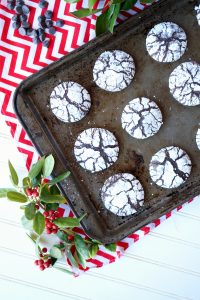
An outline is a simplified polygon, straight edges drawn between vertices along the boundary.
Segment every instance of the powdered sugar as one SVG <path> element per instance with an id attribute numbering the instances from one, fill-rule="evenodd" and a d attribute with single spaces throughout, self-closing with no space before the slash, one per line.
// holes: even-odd
<path id="1" fill-rule="evenodd" d="M 119 216 L 127 216 L 136 213 L 140 208 L 144 201 L 144 191 L 139 181 L 132 174 L 126 173 L 120 173 L 112 176 L 107 179 L 104 184 L 101 191 L 101 198 L 106 208 L 113 213 Z"/>
<path id="2" fill-rule="evenodd" d="M 175 188 L 179 186 L 187 180 L 191 172 L 191 168 L 192 166 L 191 161 L 189 157 L 185 151 L 178 147 L 172 146 L 168 146 L 170 147 L 163 148 L 154 155 L 151 160 L 149 167 L 150 175 L 153 181 L 159 186 L 166 188 Z"/>
<path id="3" fill-rule="evenodd" d="M 197 6 L 195 6 L 196 16 L 199 27 L 200 25 L 200 4 Z"/>
<path id="4" fill-rule="evenodd" d="M 94 66 L 93 73 L 93 78 L 97 85 L 101 88 L 107 91 L 116 92 L 125 89 L 131 82 L 134 76 L 135 72 L 135 65 L 132 57 L 128 54 L 123 51 L 117 50 L 111 51 L 106 51 L 101 54 L 98 58 Z"/>
<path id="5" fill-rule="evenodd" d="M 121 118 L 122 126 L 129 134 L 135 138 L 140 139 L 144 139 L 149 137 L 157 133 L 160 128 L 162 124 L 162 114 L 159 108 L 155 102 L 148 99 L 144 97 L 140 97 L 142 98 L 138 98 L 134 99 L 127 104 L 124 109 Z"/>
<path id="6" fill-rule="evenodd" d="M 184 31 L 181 27 L 174 23 L 170 22 L 164 22 L 156 25 L 151 29 L 147 36 L 146 43 L 146 47 L 149 54 L 154 60 L 161 62 L 173 62 L 178 60 L 184 53 L 186 49 L 187 45 L 187 40 L 186 35 Z"/>
<path id="7" fill-rule="evenodd" d="M 200 150 L 200 127 L 197 131 L 196 136 L 196 143 L 199 150 Z"/>
<path id="8" fill-rule="evenodd" d="M 102 128 L 89 128 L 80 133 L 75 143 L 74 149 L 74 153 L 76 157 L 77 161 L 83 168 L 92 172 L 102 171 L 112 165 L 116 161 L 118 157 L 119 149 L 118 143 L 114 135 L 109 131 Z"/>
<path id="9" fill-rule="evenodd" d="M 70 81 L 68 82 L 63 82 L 56 86 L 53 90 L 50 96 L 50 106 L 55 116 L 60 120 L 64 122 L 76 122 L 80 120 L 87 114 L 89 110 L 91 105 L 91 101 L 90 96 L 86 89 L 81 86 L 80 84 Z"/>
<path id="10" fill-rule="evenodd" d="M 184 105 L 191 106 L 195 106 L 200 104 L 200 65 L 193 61 L 190 62 L 184 62 L 174 69 L 169 78 L 169 85 L 170 91 L 174 98 L 182 104 Z"/>

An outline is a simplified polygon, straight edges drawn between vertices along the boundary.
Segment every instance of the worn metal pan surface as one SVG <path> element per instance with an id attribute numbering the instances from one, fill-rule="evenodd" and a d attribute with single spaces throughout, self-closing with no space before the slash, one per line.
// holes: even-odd
<path id="1" fill-rule="evenodd" d="M 138 15 L 134 16 L 118 27 L 113 35 L 107 33 L 95 39 L 89 43 L 38 72 L 21 83 L 15 94 L 14 101 L 15 112 L 40 154 L 53 153 L 56 159 L 56 165 L 55 176 L 68 168 L 71 172 L 71 176 L 59 185 L 63 193 L 67 197 L 72 208 L 76 215 L 80 215 L 83 211 L 89 214 L 82 222 L 84 229 L 88 235 L 106 243 L 117 241 L 135 231 L 181 204 L 191 197 L 200 194 L 200 152 L 197 148 L 195 141 L 195 135 L 200 119 L 200 112 L 199 107 L 185 107 L 173 99 L 169 92 L 168 83 L 169 76 L 173 69 L 183 61 L 194 60 L 200 63 L 200 32 L 195 15 L 194 8 L 196 2 L 185 0 L 178 1 L 170 0 L 159 1 L 159 2 Z M 103 127 L 113 132 L 119 141 L 120 149 L 119 159 L 111 167 L 104 171 L 91 174 L 83 169 L 77 164 L 73 152 L 73 147 L 77 136 L 81 131 L 91 127 Z M 130 217 L 118 217 L 105 209 L 100 198 L 100 190 L 104 182 L 108 177 L 118 172 L 129 172 L 135 175 L 142 183 L 145 193 L 145 204 L 142 210 Z M 151 158 L 159 149 L 169 145 L 176 145 L 186 150 L 192 161 L 193 166 L 191 176 L 184 185 L 177 189 L 162 189 L 151 183 L 148 167 Z M 92 72 L 95 61 L 102 52 L 111 49 L 123 50 L 133 56 L 136 64 L 136 74 L 131 85 L 121 92 L 112 93 L 101 90 L 93 81 Z M 143 140 L 137 140 L 131 137 L 122 129 L 120 121 L 122 111 L 127 102 L 139 96 L 145 96 L 156 101 L 163 112 L 164 123 L 159 132 L 153 137 Z M 145 50 L 145 41 L 147 32 L 157 23 L 162 21 L 171 21 L 177 23 L 185 30 L 188 40 L 188 49 L 179 61 L 172 63 L 159 63 L 151 59 Z M 92 99 L 92 106 L 88 116 L 76 123 L 62 123 L 53 115 L 49 107 L 49 96 L 53 88 L 61 81 L 76 81 L 88 90 Z"/>

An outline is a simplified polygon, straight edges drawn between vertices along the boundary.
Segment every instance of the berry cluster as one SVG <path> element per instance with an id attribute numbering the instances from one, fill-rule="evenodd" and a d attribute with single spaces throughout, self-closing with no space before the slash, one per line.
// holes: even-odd
<path id="1" fill-rule="evenodd" d="M 36 266 L 39 266 L 39 269 L 42 271 L 47 268 L 49 268 L 52 264 L 52 260 L 48 257 L 50 256 L 46 255 L 47 251 L 47 248 L 43 248 L 42 251 L 42 253 L 40 255 L 41 258 L 39 260 L 35 260 L 34 262 Z"/>
<path id="2" fill-rule="evenodd" d="M 35 29 L 31 28 L 31 24 L 28 21 L 28 15 L 30 11 L 29 7 L 25 4 L 24 0 L 8 0 L 7 7 L 8 9 L 16 11 L 12 18 L 13 23 L 12 24 L 13 28 L 18 30 L 20 34 L 24 36 L 28 36 L 32 37 L 34 45 L 35 44 L 39 44 L 37 43 L 42 42 L 43 46 L 47 47 L 48 48 L 49 47 L 50 39 L 45 37 L 45 32 L 46 28 L 49 34 L 54 35 L 56 31 L 52 20 L 53 12 L 49 10 L 46 10 L 46 12 L 38 17 L 38 24 L 39 28 Z M 45 8 L 48 6 L 48 2 L 44 0 L 39 1 L 39 7 L 41 8 Z M 64 26 L 64 24 L 63 20 L 56 20 L 55 25 L 56 27 L 60 27 Z"/>
<path id="3" fill-rule="evenodd" d="M 49 234 L 56 234 L 58 230 L 58 226 L 53 223 L 54 220 L 59 217 L 59 212 L 57 211 L 51 210 L 49 211 L 45 211 L 43 214 L 45 218 L 45 223 L 46 233 Z"/>
<path id="4" fill-rule="evenodd" d="M 26 193 L 29 197 L 33 198 L 37 198 L 39 196 L 38 187 L 34 188 L 26 188 Z"/>

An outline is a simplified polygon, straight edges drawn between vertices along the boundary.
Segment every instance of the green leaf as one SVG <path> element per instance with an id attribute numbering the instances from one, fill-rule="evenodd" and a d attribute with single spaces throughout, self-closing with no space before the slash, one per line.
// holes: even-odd
<path id="1" fill-rule="evenodd" d="M 94 5 L 97 1 L 98 0 L 88 0 L 88 6 L 90 11 L 91 11 Z"/>
<path id="2" fill-rule="evenodd" d="M 77 252 L 77 256 L 79 260 L 80 265 L 85 269 L 86 269 L 86 261 L 84 257 L 77 251 L 76 254 Z"/>
<path id="3" fill-rule="evenodd" d="M 19 182 L 18 176 L 16 171 L 11 162 L 9 161 L 11 160 L 8 161 L 10 173 L 11 178 L 11 182 L 15 185 L 17 186 Z"/>
<path id="4" fill-rule="evenodd" d="M 28 202 L 26 201 L 28 200 L 26 196 L 18 192 L 12 191 L 8 192 L 7 193 L 7 198 L 11 201 L 22 203 Z"/>
<path id="5" fill-rule="evenodd" d="M 51 155 L 50 155 L 46 157 L 44 163 L 43 167 L 43 171 L 42 172 L 44 177 L 46 177 L 50 176 L 53 170 L 55 162 L 54 157 Z"/>
<path id="6" fill-rule="evenodd" d="M 75 235 L 74 240 L 75 246 L 77 251 L 84 259 L 88 259 L 89 257 L 89 251 L 87 246 L 83 238 L 79 235 Z"/>
<path id="7" fill-rule="evenodd" d="M 36 244 L 36 241 L 37 237 L 32 235 L 31 233 L 30 235 L 26 233 L 26 234 L 33 243 Z"/>
<path id="8" fill-rule="evenodd" d="M 57 210 L 57 209 L 59 206 L 59 204 L 57 203 L 47 203 L 46 206 L 46 211 L 53 210 Z"/>
<path id="9" fill-rule="evenodd" d="M 25 177 L 26 178 L 23 178 L 22 182 L 23 186 L 23 189 L 26 194 L 26 188 L 30 186 L 30 178 L 29 177 Z"/>
<path id="10" fill-rule="evenodd" d="M 109 23 L 110 18 L 113 12 L 114 7 L 115 6 L 111 5 L 112 6 L 103 13 L 101 15 L 97 17 L 96 26 L 96 34 L 97 36 L 103 33 L 108 29 Z"/>
<path id="11" fill-rule="evenodd" d="M 25 216 L 24 214 L 21 219 L 21 223 L 25 230 L 31 231 L 33 228 L 33 221 L 32 220 L 28 220 Z"/>
<path id="12" fill-rule="evenodd" d="M 35 203 L 36 202 L 32 202 L 28 204 L 25 208 L 25 215 L 28 220 L 32 220 L 34 217 L 36 212 Z"/>
<path id="13" fill-rule="evenodd" d="M 41 181 L 41 176 L 39 175 L 35 178 L 31 178 L 31 185 L 32 187 L 36 187 L 40 185 Z"/>
<path id="14" fill-rule="evenodd" d="M 140 0 L 141 3 L 146 4 L 150 4 L 154 2 L 156 0 Z"/>
<path id="15" fill-rule="evenodd" d="M 96 257 L 95 256 L 97 253 L 99 249 L 99 248 L 98 244 L 92 244 L 89 249 L 89 252 L 90 258 Z"/>
<path id="16" fill-rule="evenodd" d="M 62 228 L 69 227 L 73 227 L 71 228 L 75 227 L 80 226 L 80 223 L 78 219 L 77 218 L 69 217 L 60 217 L 62 218 L 58 218 L 53 221 L 53 223 L 57 225 L 58 227 Z"/>
<path id="17" fill-rule="evenodd" d="M 72 265 L 73 266 L 78 268 L 78 263 L 72 254 L 70 250 L 71 249 L 66 249 L 66 251 L 65 252 L 67 257 Z"/>
<path id="18" fill-rule="evenodd" d="M 7 193 L 13 191 L 15 191 L 15 189 L 9 188 L 0 188 L 0 198 L 2 198 L 7 197 Z"/>
<path id="19" fill-rule="evenodd" d="M 114 10 L 109 22 L 109 26 L 108 27 L 111 33 L 113 33 L 113 29 L 115 25 L 116 21 L 117 18 L 120 11 L 120 9 L 121 5 L 119 4 L 115 4 L 114 6 Z"/>
<path id="20" fill-rule="evenodd" d="M 48 185 L 54 185 L 67 178 L 70 174 L 70 172 L 68 171 L 64 173 L 55 178 L 48 183 Z"/>
<path id="21" fill-rule="evenodd" d="M 59 267 L 53 267 L 56 269 L 63 272 L 68 274 L 73 275 L 73 274 L 74 273 L 69 270 Z M 67 0 L 65 0 L 65 1 L 66 1 Z"/>
<path id="22" fill-rule="evenodd" d="M 77 11 L 72 12 L 71 14 L 78 18 L 82 18 L 87 17 L 91 15 L 95 14 L 101 11 L 103 9 L 96 9 L 92 10 L 85 8 L 81 8 L 83 9 L 80 9 Z"/>
<path id="23" fill-rule="evenodd" d="M 80 0 L 63 0 L 66 2 L 71 4 L 76 3 L 82 1 Z"/>
<path id="24" fill-rule="evenodd" d="M 51 195 L 56 195 L 60 194 L 60 191 L 56 185 L 51 186 L 49 187 L 49 191 Z"/>
<path id="25" fill-rule="evenodd" d="M 113 0 L 112 4 L 116 4 L 121 3 L 124 1 L 122 0 Z M 125 1 L 126 1 L 127 0 L 125 0 Z"/>
<path id="26" fill-rule="evenodd" d="M 45 226 L 45 219 L 41 212 L 38 211 L 35 215 L 34 219 L 33 220 L 33 228 L 35 232 L 39 235 L 41 235 L 43 233 Z"/>
<path id="27" fill-rule="evenodd" d="M 67 235 L 63 232 L 59 230 L 56 235 L 57 235 L 59 239 L 65 242 L 69 242 L 68 241 Z"/>
<path id="28" fill-rule="evenodd" d="M 45 203 L 66 203 L 66 199 L 63 196 L 59 195 L 41 195 L 40 198 L 40 200 L 44 202 Z"/>
<path id="29" fill-rule="evenodd" d="M 106 244 L 105 247 L 107 249 L 111 251 L 111 252 L 115 252 L 116 251 L 116 247 L 117 247 L 115 243 L 110 243 L 112 244 Z"/>
<path id="30" fill-rule="evenodd" d="M 138 1 L 136 0 L 126 0 L 122 5 L 121 10 L 127 10 L 131 9 L 131 7 Z"/>
<path id="31" fill-rule="evenodd" d="M 54 245 L 50 250 L 50 255 L 55 258 L 59 259 L 63 257 L 63 253 L 62 253 L 61 249 L 58 249 L 60 248 L 56 245 Z"/>
<path id="32" fill-rule="evenodd" d="M 57 259 L 53 257 L 51 257 L 52 265 L 53 267 L 55 263 L 56 263 Z"/>
<path id="33" fill-rule="evenodd" d="M 29 174 L 29 178 L 34 179 L 32 178 L 36 178 L 39 175 L 42 170 L 45 160 L 45 157 L 44 156 L 42 157 L 32 166 L 30 171 Z"/>

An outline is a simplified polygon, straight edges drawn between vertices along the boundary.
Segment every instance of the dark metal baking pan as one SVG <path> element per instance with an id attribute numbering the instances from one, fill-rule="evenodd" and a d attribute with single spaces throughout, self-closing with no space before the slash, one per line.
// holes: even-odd
<path id="1" fill-rule="evenodd" d="M 185 61 L 192 60 L 200 62 L 200 28 L 197 23 L 194 8 L 196 2 L 185 0 L 178 1 L 170 0 L 163 0 L 152 6 L 140 14 L 132 17 L 122 25 L 118 26 L 113 35 L 107 33 L 95 39 L 89 43 L 38 72 L 21 83 L 15 93 L 14 102 L 15 112 L 40 154 L 53 153 L 56 159 L 56 175 L 67 169 L 71 170 L 71 176 L 59 185 L 63 194 L 69 199 L 69 203 L 76 215 L 80 215 L 83 211 L 88 213 L 87 217 L 83 219 L 82 224 L 84 229 L 88 235 L 105 243 L 117 241 L 156 219 L 192 197 L 200 194 L 200 152 L 197 148 L 195 141 L 195 135 L 200 119 L 199 107 L 185 107 L 173 99 L 169 92 L 168 83 L 169 75 L 176 66 Z M 114 133 L 119 141 L 120 149 L 119 159 L 111 167 L 104 171 L 91 174 L 80 167 L 76 161 L 73 152 L 73 148 L 76 137 L 81 131 L 91 127 L 103 127 Z M 141 182 L 145 191 L 145 204 L 142 210 L 129 217 L 119 217 L 106 210 L 101 201 L 99 192 L 105 180 L 116 172 L 129 172 L 135 175 Z M 162 189 L 153 184 L 149 176 L 148 166 L 151 158 L 159 149 L 169 145 L 176 145 L 186 150 L 192 161 L 192 172 L 190 177 L 184 185 L 176 189 Z M 104 91 L 97 87 L 92 78 L 92 72 L 94 64 L 97 58 L 103 51 L 113 49 L 123 50 L 133 56 L 136 64 L 136 74 L 131 85 L 121 92 L 113 93 Z M 131 137 L 122 129 L 120 121 L 121 114 L 125 104 L 139 96 L 145 96 L 156 101 L 163 112 L 164 123 L 159 132 L 153 137 L 143 140 L 137 140 Z M 186 32 L 188 41 L 188 49 L 179 61 L 172 63 L 159 63 L 152 60 L 147 53 L 145 47 L 146 34 L 155 24 L 163 21 L 172 21 L 181 26 Z M 76 81 L 89 91 L 92 101 L 92 107 L 88 115 L 83 119 L 76 123 L 67 124 L 60 121 L 54 116 L 49 108 L 49 96 L 53 88 L 61 81 Z"/>

